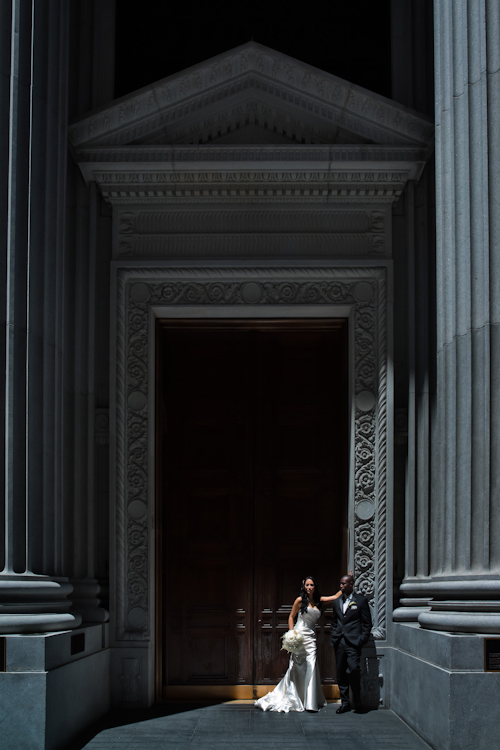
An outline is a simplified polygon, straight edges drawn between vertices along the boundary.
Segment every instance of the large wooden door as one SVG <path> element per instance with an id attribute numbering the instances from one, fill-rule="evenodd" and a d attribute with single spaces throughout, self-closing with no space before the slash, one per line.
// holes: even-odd
<path id="1" fill-rule="evenodd" d="M 158 591 L 160 666 L 160 691 L 189 686 L 275 685 L 286 669 L 287 657 L 280 649 L 280 635 L 286 630 L 289 611 L 304 576 L 314 575 L 328 594 L 333 592 L 345 567 L 347 446 L 347 325 L 342 321 L 169 323 L 160 320 L 157 332 L 158 376 L 157 385 Z M 325 635 L 330 619 L 325 615 L 318 629 L 321 674 L 325 683 L 335 683 L 334 658 Z"/>

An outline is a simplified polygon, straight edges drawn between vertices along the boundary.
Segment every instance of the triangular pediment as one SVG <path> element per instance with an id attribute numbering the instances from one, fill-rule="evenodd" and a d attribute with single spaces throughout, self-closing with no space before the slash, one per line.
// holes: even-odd
<path id="1" fill-rule="evenodd" d="M 251 42 L 153 84 L 113 102 L 79 119 L 69 127 L 71 144 L 78 149 L 89 146 L 167 145 L 308 144 L 363 144 L 429 146 L 433 137 L 433 124 L 429 119 L 388 99 L 259 44 Z"/>

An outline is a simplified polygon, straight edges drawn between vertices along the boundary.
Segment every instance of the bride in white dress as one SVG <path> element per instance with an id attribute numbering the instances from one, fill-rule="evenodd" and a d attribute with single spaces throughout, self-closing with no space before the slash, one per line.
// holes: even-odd
<path id="1" fill-rule="evenodd" d="M 313 577 L 307 577 L 302 582 L 301 596 L 297 597 L 292 608 L 288 621 L 289 629 L 299 631 L 303 637 L 303 642 L 297 653 L 291 653 L 288 670 L 283 678 L 274 690 L 255 702 L 255 706 L 265 711 L 287 712 L 292 711 L 317 711 L 327 704 L 321 687 L 319 670 L 316 658 L 316 636 L 315 627 L 322 613 L 322 607 L 323 603 L 332 601 L 342 595 L 340 591 L 335 595 L 326 597 L 321 595 Z M 295 616 L 297 620 L 294 629 Z"/>

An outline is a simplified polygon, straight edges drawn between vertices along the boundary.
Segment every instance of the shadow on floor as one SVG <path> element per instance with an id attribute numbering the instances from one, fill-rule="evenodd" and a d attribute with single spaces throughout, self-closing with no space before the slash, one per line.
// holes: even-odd
<path id="1" fill-rule="evenodd" d="M 250 702 L 236 701 L 229 703 L 160 703 L 147 710 L 132 710 L 114 709 L 66 746 L 65 750 L 163 750 L 339 750 L 403 750 L 430 750 L 429 746 L 390 710 L 373 710 L 361 715 L 351 712 L 340 715 L 336 714 L 337 704 L 330 704 L 314 713 L 303 712 L 277 713 L 260 711 Z"/>
<path id="2" fill-rule="evenodd" d="M 222 705 L 222 702 L 197 702 L 186 701 L 178 703 L 168 702 L 158 703 L 147 709 L 112 709 L 97 721 L 81 733 L 70 744 L 66 746 L 65 750 L 81 750 L 96 736 L 105 730 L 178 714 L 212 706 Z"/>

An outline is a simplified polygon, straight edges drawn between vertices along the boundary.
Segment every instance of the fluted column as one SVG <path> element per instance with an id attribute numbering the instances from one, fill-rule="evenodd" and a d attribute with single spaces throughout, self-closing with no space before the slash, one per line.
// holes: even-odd
<path id="1" fill-rule="evenodd" d="M 102 511 L 96 504 L 104 498 L 97 496 L 102 446 L 97 444 L 95 424 L 96 408 L 108 403 L 108 390 L 104 401 L 99 391 L 97 374 L 101 367 L 103 322 L 99 317 L 97 288 L 103 271 L 97 256 L 104 254 L 99 244 L 102 220 L 99 194 L 95 185 L 86 187 L 76 164 L 70 163 L 68 171 L 68 213 L 67 234 L 70 256 L 66 269 L 67 309 L 69 314 L 65 333 L 73 342 L 73 357 L 67 368 L 68 396 L 74 418 L 67 438 L 72 447 L 72 464 L 68 473 L 71 483 L 67 486 L 68 517 L 72 519 L 67 530 L 67 560 L 73 586 L 73 612 L 82 614 L 84 622 L 106 622 L 109 616 L 101 602 L 107 598 L 107 580 L 103 582 L 103 566 L 99 564 L 97 542 Z M 71 117 L 112 100 L 114 87 L 114 28 L 115 0 L 72 3 L 70 11 L 72 15 L 70 63 L 75 79 L 77 72 L 80 85 L 70 95 Z M 107 352 L 104 365 L 107 373 L 108 361 Z M 108 247 L 104 253 L 109 264 Z"/>
<path id="2" fill-rule="evenodd" d="M 453 631 L 500 633 L 500 510 L 499 503 L 500 463 L 499 426 L 500 414 L 500 307 L 499 180 L 500 86 L 499 82 L 500 8 L 497 0 L 435 0 L 436 165 L 436 201 L 437 231 L 436 269 L 437 289 L 437 381 L 433 414 L 428 573 L 423 566 L 410 568 L 401 589 L 406 597 L 432 598 L 430 611 L 420 613 L 418 620 L 423 628 Z M 425 532 L 419 525 L 416 529 L 417 546 Z"/>
<path id="3" fill-rule="evenodd" d="M 71 585 L 62 575 L 60 521 L 61 517 L 56 479 L 58 460 L 58 422 L 61 418 L 57 378 L 58 364 L 61 354 L 56 342 L 58 289 L 57 276 L 61 258 L 64 223 L 64 188 L 50 190 L 58 180 L 65 161 L 65 96 L 64 64 L 67 15 L 65 2 L 29 2 L 13 0 L 2 4 L 1 27 L 2 87 L 0 95 L 3 123 L 0 133 L 3 165 L 5 198 L 0 208 L 6 263 L 4 421 L 4 499 L 3 570 L 0 574 L 0 633 L 16 633 L 58 630 L 79 626 L 82 617 L 69 614 Z M 55 278 L 53 293 L 47 297 L 47 283 Z"/>
<path id="4" fill-rule="evenodd" d="M 431 392 L 435 377 L 431 353 L 435 345 L 435 311 L 432 303 L 434 286 L 432 282 L 434 264 L 433 245 L 433 225 L 434 205 L 433 174 L 434 164 L 431 158 L 417 186 L 410 182 L 405 193 L 405 210 L 407 277 L 406 301 L 407 307 L 408 399 L 408 440 L 405 491 L 405 580 L 429 576 L 429 551 L 430 539 L 429 506 L 432 409 Z M 427 610 L 429 596 L 409 597 L 404 592 L 394 615 L 396 621 L 416 621 L 420 613 Z"/>

